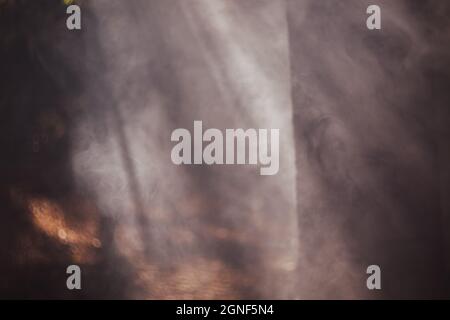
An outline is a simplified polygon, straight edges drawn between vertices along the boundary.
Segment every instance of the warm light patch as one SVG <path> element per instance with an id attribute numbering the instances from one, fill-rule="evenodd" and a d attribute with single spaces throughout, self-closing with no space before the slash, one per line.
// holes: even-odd
<path id="1" fill-rule="evenodd" d="M 56 204 L 48 200 L 42 199 L 32 199 L 27 203 L 32 214 L 33 222 L 37 228 L 52 238 L 69 246 L 72 253 L 72 257 L 79 262 L 89 262 L 93 256 L 89 250 L 93 248 L 98 248 L 102 246 L 101 241 L 96 237 L 97 231 L 97 225 L 93 220 L 82 224 L 82 226 L 75 226 L 69 225 L 64 216 L 62 209 Z"/>

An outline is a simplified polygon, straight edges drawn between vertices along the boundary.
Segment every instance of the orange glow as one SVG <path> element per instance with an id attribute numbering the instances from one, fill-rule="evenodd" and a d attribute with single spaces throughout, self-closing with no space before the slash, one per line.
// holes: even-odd
<path id="1" fill-rule="evenodd" d="M 58 205 L 48 200 L 42 199 L 33 199 L 28 201 L 28 206 L 32 215 L 33 222 L 36 227 L 48 236 L 70 247 L 74 260 L 80 262 L 88 262 L 91 260 L 92 254 L 88 251 L 93 248 L 98 248 L 102 246 L 101 241 L 96 237 L 97 231 L 97 224 L 92 220 L 85 223 L 81 226 L 73 226 L 68 223 L 64 216 L 64 213 Z"/>

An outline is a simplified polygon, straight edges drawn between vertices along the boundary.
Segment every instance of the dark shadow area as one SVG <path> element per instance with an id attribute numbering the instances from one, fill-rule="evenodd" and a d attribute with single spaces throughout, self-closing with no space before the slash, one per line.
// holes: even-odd
<path id="1" fill-rule="evenodd" d="M 123 280 L 126 276 L 126 263 L 117 259 L 110 244 L 115 222 L 101 216 L 97 211 L 88 218 L 95 218 L 98 224 L 98 246 L 86 246 L 92 259 L 84 259 L 85 253 L 81 253 L 81 260 L 76 255 L 77 245 L 71 245 L 47 234 L 38 228 L 30 206 L 32 199 L 45 199 L 46 203 L 55 203 L 63 210 L 66 223 L 82 224 L 86 217 L 78 203 L 90 203 L 95 207 L 95 201 L 87 191 L 81 193 L 75 187 L 71 170 L 70 146 L 72 125 L 77 116 L 77 111 L 71 108 L 71 101 L 84 90 L 77 66 L 66 61 L 55 48 L 55 43 L 65 25 L 65 8 L 61 1 L 46 0 L 35 2 L 19 1 L 2 1 L 0 5 L 0 66 L 2 94 L 0 100 L 1 117 L 0 131 L 2 155 L 0 162 L 1 185 L 0 189 L 2 221 L 0 225 L 0 297 L 8 299 L 21 298 L 47 299 L 52 298 L 123 298 L 128 284 Z M 81 265 L 83 272 L 83 291 L 69 291 L 66 287 L 66 267 L 72 264 Z M 83 32 L 69 35 L 80 61 L 84 59 L 84 45 L 81 39 Z M 44 231 L 52 233 L 51 223 L 43 224 Z"/>

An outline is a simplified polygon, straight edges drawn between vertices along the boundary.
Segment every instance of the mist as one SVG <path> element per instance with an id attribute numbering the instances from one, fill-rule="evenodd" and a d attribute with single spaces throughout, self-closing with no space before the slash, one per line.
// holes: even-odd
<path id="1" fill-rule="evenodd" d="M 184 0 L 116 0 L 76 1 L 82 9 L 82 31 L 68 31 L 65 27 L 65 6 L 59 1 L 42 0 L 38 4 L 22 1 L 0 1 L 0 69 L 3 94 L 0 103 L 4 116 L 0 127 L 3 146 L 1 196 L 5 211 L 0 229 L 0 271 L 10 279 L 0 283 L 1 298 L 254 299 L 449 298 L 449 289 L 449 110 L 450 55 L 448 47 L 450 6 L 440 1 L 377 1 L 382 9 L 382 30 L 368 30 L 365 23 L 369 1 L 305 0 Z M 178 128 L 191 128 L 195 120 L 201 120 L 205 129 L 248 128 L 280 129 L 279 173 L 261 177 L 260 166 L 175 165 L 171 160 L 171 133 Z M 76 263 L 83 271 L 83 291 L 68 291 L 65 286 L 65 267 Z M 368 291 L 366 268 L 374 263 L 382 269 L 382 291 Z"/>

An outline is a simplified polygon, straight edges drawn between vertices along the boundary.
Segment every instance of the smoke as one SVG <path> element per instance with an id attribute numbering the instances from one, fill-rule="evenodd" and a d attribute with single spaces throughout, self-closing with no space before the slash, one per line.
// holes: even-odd
<path id="1" fill-rule="evenodd" d="M 78 298 L 409 298 L 448 297 L 449 268 L 449 147 L 449 22 L 450 6 L 441 1 L 377 1 L 382 9 L 382 31 L 370 31 L 365 26 L 367 1 L 309 0 L 182 0 L 112 0 L 78 1 L 82 8 L 82 31 L 68 31 L 65 27 L 65 7 L 60 1 L 44 0 L 37 2 L 0 0 L 0 68 L 5 95 L 0 96 L 2 149 L 1 196 L 5 214 L 0 230 L 1 273 L 12 280 L 0 283 L 1 297 Z M 202 120 L 204 128 L 249 128 L 280 129 L 280 170 L 276 176 L 259 176 L 259 166 L 175 166 L 170 160 L 172 130 L 192 127 L 194 120 Z M 69 292 L 65 287 L 65 268 L 74 262 L 83 268 L 83 292 Z M 376 292 L 366 290 L 366 268 L 373 263 L 382 267 L 382 291 Z"/>
<path id="2" fill-rule="evenodd" d="M 426 297 L 443 297 L 447 289 L 443 284 L 448 276 L 444 260 L 447 255 L 442 246 L 442 235 L 449 232 L 441 229 L 443 209 L 439 198 L 448 196 L 448 186 L 439 192 L 439 178 L 448 169 L 436 166 L 444 147 L 437 145 L 439 139 L 449 139 L 439 135 L 438 122 L 445 107 L 441 102 L 448 94 L 436 87 L 434 72 L 448 74 L 448 69 L 436 68 L 436 64 L 448 64 L 448 48 L 441 42 L 449 36 L 449 24 L 443 19 L 433 20 L 450 8 L 437 1 L 379 1 L 382 11 L 382 31 L 367 31 L 365 24 L 365 9 L 372 3 L 368 1 L 293 1 L 289 2 L 289 22 L 298 173 L 299 230 L 302 253 L 300 268 L 307 281 L 300 282 L 307 297 L 383 297 L 387 298 Z M 369 293 L 365 287 L 365 269 L 372 264 L 380 265 L 383 272 L 383 290 L 380 294 Z"/>
<path id="3" fill-rule="evenodd" d="M 88 33 L 97 32 L 97 37 L 86 37 L 87 48 L 98 48 L 102 63 L 85 68 L 91 71 L 82 76 L 85 89 L 79 103 L 88 108 L 77 122 L 73 137 L 73 172 L 80 189 L 92 189 L 102 213 L 115 219 L 114 243 L 118 251 L 132 266 L 137 289 L 129 294 L 134 297 L 159 298 L 187 297 L 194 298 L 235 297 L 293 297 L 292 289 L 276 280 L 281 277 L 286 279 L 295 269 L 296 251 L 295 175 L 292 124 L 289 88 L 288 50 L 284 8 L 281 3 L 261 2 L 256 7 L 238 2 L 187 1 L 172 3 L 165 1 L 97 1 L 86 6 L 97 23 L 94 30 L 92 21 L 84 21 Z M 173 144 L 170 139 L 173 129 L 192 127 L 199 118 L 207 128 L 283 128 L 281 139 L 282 160 L 280 174 L 271 179 L 255 177 L 260 168 L 233 166 L 176 166 L 169 160 Z M 213 287 L 205 291 L 205 281 Z"/>

